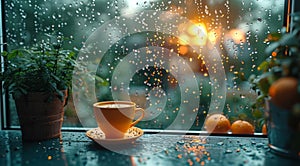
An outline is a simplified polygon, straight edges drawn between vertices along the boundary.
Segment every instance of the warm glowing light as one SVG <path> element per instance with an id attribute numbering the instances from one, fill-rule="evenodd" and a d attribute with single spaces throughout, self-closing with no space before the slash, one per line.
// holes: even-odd
<path id="1" fill-rule="evenodd" d="M 198 37 L 192 38 L 191 42 L 193 43 L 191 44 L 197 45 L 201 45 L 202 46 L 206 44 L 207 39 L 206 35 L 205 37 Z"/>
<path id="2" fill-rule="evenodd" d="M 188 53 L 188 47 L 186 46 L 180 46 L 178 50 L 180 54 L 184 55 Z"/>
<path id="3" fill-rule="evenodd" d="M 212 30 L 213 31 L 208 32 L 208 39 L 212 44 L 216 44 L 218 37 L 218 35 L 216 31 Z"/>
<path id="4" fill-rule="evenodd" d="M 272 54 L 273 57 L 276 57 L 277 56 L 277 52 L 273 51 Z"/>
<path id="5" fill-rule="evenodd" d="M 180 34 L 179 40 L 179 44 L 182 45 L 188 45 L 189 43 L 189 36 L 188 36 L 184 34 L 182 34 L 181 36 Z"/>
<path id="6" fill-rule="evenodd" d="M 207 32 L 204 24 L 203 23 L 199 23 L 197 24 L 191 24 L 193 25 L 189 26 L 188 31 L 189 35 L 194 36 L 206 36 Z"/>
<path id="7" fill-rule="evenodd" d="M 237 29 L 232 29 L 232 31 L 231 29 L 229 33 L 230 35 L 230 36 L 234 42 L 234 43 L 238 44 L 242 44 L 241 43 L 246 41 L 246 37 L 245 33 L 241 30 Z"/>
<path id="8" fill-rule="evenodd" d="M 181 31 L 180 40 L 179 39 L 179 44 L 184 45 L 188 45 L 186 44 L 193 45 L 198 45 L 202 46 L 206 44 L 207 40 L 207 33 L 206 26 L 202 23 L 198 23 L 196 24 L 192 23 L 190 24 L 181 24 L 179 27 L 179 31 Z"/>

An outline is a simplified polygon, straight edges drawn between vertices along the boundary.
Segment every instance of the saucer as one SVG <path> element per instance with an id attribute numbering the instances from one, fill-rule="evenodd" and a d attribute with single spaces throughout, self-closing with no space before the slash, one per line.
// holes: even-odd
<path id="1" fill-rule="evenodd" d="M 91 129 L 86 132 L 86 136 L 92 140 L 102 145 L 103 144 L 128 144 L 132 143 L 138 138 L 142 136 L 144 132 L 143 131 L 143 130 L 137 127 L 131 127 L 125 134 L 124 138 L 111 139 L 107 139 L 105 138 L 105 134 L 102 132 L 100 128 L 95 128 Z"/>

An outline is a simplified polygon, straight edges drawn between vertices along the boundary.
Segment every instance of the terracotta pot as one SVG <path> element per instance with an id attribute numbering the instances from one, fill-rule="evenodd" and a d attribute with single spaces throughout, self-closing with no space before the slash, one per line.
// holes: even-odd
<path id="1" fill-rule="evenodd" d="M 67 90 L 64 90 L 64 101 L 61 101 L 58 97 L 53 94 L 46 93 L 40 92 L 33 92 L 23 96 L 15 100 L 18 115 L 22 133 L 22 139 L 25 141 L 36 141 L 45 140 L 53 138 L 57 138 L 61 136 L 61 129 L 63 121 L 64 111 L 64 107 L 66 103 L 68 92 L 67 94 Z M 50 95 L 53 95 L 53 99 L 49 102 L 47 100 Z"/>
<path id="2" fill-rule="evenodd" d="M 294 128 L 290 126 L 291 115 L 291 111 L 290 110 L 286 110 L 278 107 L 268 100 L 267 103 L 266 114 L 267 130 L 268 134 L 269 146 L 272 152 L 274 152 L 277 154 L 289 157 L 300 159 L 300 132 L 299 130 L 295 130 Z"/>

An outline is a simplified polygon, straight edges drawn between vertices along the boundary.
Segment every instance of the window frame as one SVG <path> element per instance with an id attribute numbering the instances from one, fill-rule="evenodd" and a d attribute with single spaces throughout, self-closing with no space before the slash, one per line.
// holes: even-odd
<path id="1" fill-rule="evenodd" d="M 8 93 L 3 91 L 3 88 L 1 83 L 0 96 L 0 130 L 18 130 L 21 128 L 18 126 L 11 126 L 11 121 L 9 103 L 9 95 Z M 292 23 L 290 19 L 290 14 L 300 10 L 300 1 L 296 0 L 284 0 L 284 11 L 283 15 L 284 17 L 282 25 L 287 27 L 288 28 L 290 27 Z M 6 27 L 5 22 L 5 0 L 1 0 L 0 3 L 1 12 L 0 13 L 1 20 L 0 21 L 0 33 L 1 53 L 3 50 L 7 50 L 7 46 L 1 43 L 3 43 L 7 42 L 5 28 Z M 147 133 L 153 134 L 161 132 L 171 134 L 181 134 L 184 132 L 184 134 L 200 134 L 207 135 L 208 133 L 204 131 L 185 131 L 176 130 L 168 131 L 164 130 L 148 129 L 142 129 Z M 80 127 L 63 127 L 62 130 L 65 131 L 86 131 L 87 129 L 88 128 Z M 239 136 L 243 137 L 246 135 L 225 134 L 208 134 L 211 135 L 222 136 L 226 135 Z M 256 133 L 252 136 L 257 137 L 266 137 L 266 136 L 259 133 Z M 3 57 L 1 56 L 0 62 L 4 61 L 3 60 Z M 1 70 L 3 70 L 3 66 L 1 62 Z"/>

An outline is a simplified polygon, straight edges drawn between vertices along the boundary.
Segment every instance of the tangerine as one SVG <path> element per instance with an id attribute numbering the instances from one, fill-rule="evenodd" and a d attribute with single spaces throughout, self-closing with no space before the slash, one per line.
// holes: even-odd
<path id="1" fill-rule="evenodd" d="M 212 114 L 206 118 L 205 124 L 205 128 L 208 132 L 213 133 L 225 133 L 229 131 L 230 129 L 230 121 L 224 115 L 220 114 Z"/>
<path id="2" fill-rule="evenodd" d="M 262 133 L 265 135 L 267 135 L 267 129 L 266 124 L 263 124 L 262 129 Z"/>
<path id="3" fill-rule="evenodd" d="M 246 121 L 240 120 L 235 121 L 233 124 L 232 122 L 231 129 L 232 133 L 235 134 L 252 134 L 254 133 L 254 129 L 253 125 Z"/>
<path id="4" fill-rule="evenodd" d="M 296 78 L 292 77 L 282 77 L 274 82 L 271 86 L 269 90 L 269 94 L 271 98 L 271 101 L 277 106 L 284 109 L 290 109 L 294 106 L 293 105 L 300 101 L 300 95 L 297 90 L 298 86 L 298 81 Z"/>

